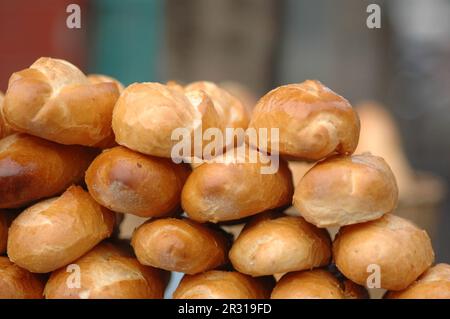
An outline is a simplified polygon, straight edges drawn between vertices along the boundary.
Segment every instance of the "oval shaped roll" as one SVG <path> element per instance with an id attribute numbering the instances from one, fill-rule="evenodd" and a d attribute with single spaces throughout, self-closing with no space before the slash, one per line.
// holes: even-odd
<path id="1" fill-rule="evenodd" d="M 203 225 L 187 219 L 179 219 L 169 218 L 151 221 L 140 226 L 133 235 L 132 240 L 132 245 L 139 262 L 143 264 L 167 270 L 190 274 L 194 274 L 213 269 L 224 264 L 227 260 L 228 246 L 228 241 L 224 234 L 210 228 L 206 225 Z"/>
<path id="2" fill-rule="evenodd" d="M 268 210 L 287 205 L 291 202 L 293 191 L 292 176 L 284 160 L 266 156 L 256 151 L 255 162 L 250 161 L 248 146 L 242 146 L 224 154 L 224 162 L 205 163 L 196 168 L 188 178 L 182 192 L 182 207 L 191 219 L 201 222 L 214 222 L 236 220 Z M 233 158 L 229 162 L 225 161 L 228 158 Z"/>
<path id="3" fill-rule="evenodd" d="M 399 291 L 391 291 L 386 294 L 384 298 L 391 299 L 450 299 L 450 264 L 438 264 L 430 268 L 408 287 L 406 289 Z"/>
<path id="4" fill-rule="evenodd" d="M 214 270 L 194 275 L 185 275 L 179 284 L 173 295 L 173 299 L 266 299 L 270 296 L 270 292 L 273 286 L 273 278 L 253 278 L 237 272 L 217 271 Z"/>
<path id="5" fill-rule="evenodd" d="M 80 187 L 76 186 L 71 186 L 59 197 L 42 201 L 28 208 L 13 221 L 10 228 L 7 249 L 9 258 L 19 266 L 32 272 L 43 273 L 55 270 L 72 262 L 87 252 L 102 240 L 110 236 L 114 225 L 114 214 L 94 201 L 91 196 Z"/>
<path id="6" fill-rule="evenodd" d="M 39 299 L 43 298 L 44 283 L 35 275 L 26 270 L 21 268 L 13 263 L 6 257 L 0 257 L 0 299 Z"/>
<path id="7" fill-rule="evenodd" d="M 45 287 L 44 294 L 47 299 L 159 299 L 163 298 L 165 288 L 169 277 L 169 273 L 154 268 L 141 265 L 138 261 L 125 251 L 109 243 L 103 242 L 70 265 L 57 270 L 52 273 Z M 76 270 L 80 275 L 77 279 L 76 275 Z M 68 283 L 74 286 L 69 287 Z"/>
<path id="8" fill-rule="evenodd" d="M 187 166 L 174 164 L 170 159 L 159 158 L 138 153 L 120 146 L 105 151 L 94 160 L 86 172 L 86 183 L 93 198 L 102 205 L 116 212 L 126 213 L 144 217 L 157 217 L 171 215 L 180 205 L 181 190 L 190 171 Z"/>
<path id="9" fill-rule="evenodd" d="M 81 180 L 90 162 L 95 156 L 94 150 L 78 146 L 67 146 L 58 144 L 25 134 L 14 134 L 0 140 L 0 208 L 14 208 L 23 206 L 33 201 L 43 198 L 53 196 L 64 191 L 68 186 Z"/>
<path id="10" fill-rule="evenodd" d="M 331 241 L 328 233 L 325 229 L 320 229 L 311 224 L 307 223 L 302 217 L 292 216 L 288 216 L 281 214 L 264 214 L 254 218 L 244 229 L 234 243 L 230 251 L 229 256 L 234 268 L 240 272 L 254 276 L 270 275 L 313 268 L 323 266 L 329 263 L 331 255 Z"/>
<path id="11" fill-rule="evenodd" d="M 277 142 L 277 151 L 281 154 L 294 158 L 310 160 L 318 160 L 336 153 L 341 154 L 350 154 L 354 152 L 358 142 L 360 126 L 358 117 L 356 112 L 345 98 L 335 93 L 318 81 L 307 80 L 302 83 L 284 85 L 270 91 L 259 100 L 252 114 L 249 127 L 258 130 L 264 128 L 270 129 L 279 128 L 279 139 L 272 141 L 269 136 L 268 145 Z M 268 152 L 274 151 L 268 146 Z"/>
<path id="12" fill-rule="evenodd" d="M 379 282 L 375 280 L 374 284 L 379 284 L 381 288 L 392 290 L 403 290 L 409 285 L 433 263 L 434 254 L 430 239 L 425 231 L 420 229 L 412 223 L 400 217 L 388 213 L 380 219 L 364 223 L 342 227 L 339 232 L 333 244 L 333 255 L 337 268 L 348 278 L 361 285 L 366 285 L 369 275 L 371 280 L 381 279 Z"/>
<path id="13" fill-rule="evenodd" d="M 391 212 L 395 209 L 398 199 L 398 190 L 395 178 L 387 163 L 380 157 L 374 156 L 369 153 L 358 155 L 330 158 L 319 163 L 309 170 L 300 181 L 296 188 L 293 200 L 294 205 L 305 219 L 319 227 L 341 226 L 363 222 L 376 219 L 387 213 Z"/>

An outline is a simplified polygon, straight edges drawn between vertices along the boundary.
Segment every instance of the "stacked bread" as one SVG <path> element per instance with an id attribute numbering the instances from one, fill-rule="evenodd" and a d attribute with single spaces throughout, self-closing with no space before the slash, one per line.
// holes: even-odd
<path id="1" fill-rule="evenodd" d="M 185 274 L 174 293 L 173 298 L 368 298 L 366 286 L 376 285 L 389 291 L 388 298 L 449 298 L 448 264 L 433 266 L 434 255 L 428 235 L 412 223 L 393 214 L 398 198 L 397 184 L 388 164 L 381 158 L 369 153 L 353 155 L 358 143 L 359 119 L 349 102 L 316 80 L 282 86 L 271 91 L 259 100 L 251 115 L 239 100 L 221 87 L 211 82 L 196 82 L 184 86 L 177 83 L 135 83 L 125 88 L 113 78 L 100 75 L 87 76 L 69 62 L 43 57 L 29 67 L 12 75 L 0 112 L 0 210 L 0 254 L 8 254 L 0 259 L 0 298 L 162 298 L 171 272 L 180 272 Z M 173 132 L 180 127 L 193 135 L 207 133 L 211 127 L 225 133 L 229 129 L 279 130 L 263 144 L 261 138 L 234 139 L 215 155 L 226 160 L 210 160 L 191 166 L 173 159 Z M 117 239 L 114 231 L 123 214 L 146 219 L 134 232 L 130 242 Z M 287 160 L 315 162 L 294 187 Z M 280 157 L 277 169 L 267 175 L 261 172 L 277 153 Z M 326 227 L 341 227 L 333 242 Z M 284 212 L 292 203 L 300 214 L 290 216 Z M 201 139 L 201 147 L 208 145 Z"/>

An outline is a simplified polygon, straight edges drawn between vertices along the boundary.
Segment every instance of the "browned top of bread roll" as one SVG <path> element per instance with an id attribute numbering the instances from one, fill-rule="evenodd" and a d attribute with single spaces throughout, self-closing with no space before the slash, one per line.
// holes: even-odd
<path id="1" fill-rule="evenodd" d="M 167 270 L 190 274 L 194 274 L 210 270 L 222 265 L 227 261 L 228 246 L 228 241 L 224 234 L 210 228 L 206 225 L 200 224 L 187 219 L 179 219 L 169 218 L 151 221 L 140 226 L 133 235 L 132 244 L 136 255 L 139 261 L 143 264 Z"/>
<path id="2" fill-rule="evenodd" d="M 329 156 L 334 153 L 345 154 L 352 154 L 357 147 L 360 126 L 357 114 L 346 99 L 335 93 L 318 81 L 308 80 L 302 83 L 281 86 L 271 91 L 261 98 L 253 111 L 249 128 L 279 128 L 279 153 L 291 157 L 310 160 L 318 160 Z M 272 145 L 270 139 L 268 145 Z"/>
<path id="3" fill-rule="evenodd" d="M 77 144 L 91 146 L 96 145 L 112 134 L 111 125 L 112 111 L 119 94 L 118 86 L 114 83 L 101 83 L 93 84 L 78 68 L 66 61 L 52 58 L 40 58 L 28 68 L 12 74 L 5 97 L 4 113 L 6 120 L 14 129 L 34 135 L 63 144 Z"/>
<path id="4" fill-rule="evenodd" d="M 163 296 L 168 277 L 168 273 L 154 268 L 141 265 L 136 259 L 130 256 L 124 251 L 116 247 L 109 243 L 104 242 L 99 245 L 82 257 L 76 260 L 74 264 L 80 272 L 80 281 L 78 287 L 74 281 L 72 288 L 67 285 L 73 275 L 73 271 L 67 271 L 66 266 L 53 272 L 45 287 L 44 294 L 47 299 L 150 299 L 163 298 Z"/>
<path id="5" fill-rule="evenodd" d="M 190 171 L 188 166 L 175 164 L 169 159 L 159 158 L 138 153 L 120 146 L 105 151 L 93 161 L 86 173 L 86 183 L 90 193 L 97 202 L 113 211 L 132 214 L 144 217 L 154 217 L 171 215 L 179 207 L 182 187 Z"/>
<path id="6" fill-rule="evenodd" d="M 116 84 L 117 87 L 120 93 L 121 92 L 124 90 L 124 87 L 122 83 L 116 79 L 110 76 L 105 75 L 101 74 L 90 74 L 86 76 L 90 82 L 94 84 L 105 83 L 112 83 Z"/>
<path id="7" fill-rule="evenodd" d="M 173 294 L 173 299 L 265 299 L 269 297 L 271 290 L 273 286 L 273 282 L 267 278 L 254 278 L 237 272 L 217 271 L 213 270 L 195 275 L 185 275 L 177 288 Z"/>
<path id="8" fill-rule="evenodd" d="M 394 291 L 388 292 L 385 296 L 385 298 L 392 299 L 450 299 L 450 264 L 438 264 L 430 268 L 407 288 L 401 291 Z"/>
<path id="9" fill-rule="evenodd" d="M 231 248 L 229 256 L 232 263 L 236 270 L 253 276 L 270 275 L 287 272 L 308 269 L 315 267 L 323 266 L 329 263 L 331 255 L 331 241 L 329 235 L 326 230 L 317 228 L 313 225 L 308 223 L 301 217 L 291 216 L 275 213 L 257 215 L 243 230 Z"/>
<path id="10" fill-rule="evenodd" d="M 0 208 L 11 208 L 20 207 L 33 201 L 46 197 L 53 196 L 63 191 L 71 184 L 80 181 L 83 177 L 84 173 L 90 162 L 95 157 L 95 150 L 90 149 L 78 146 L 67 146 L 58 144 L 25 134 L 14 134 L 0 140 Z"/>
<path id="11" fill-rule="evenodd" d="M 433 263 L 434 254 L 430 239 L 425 231 L 420 229 L 412 223 L 400 217 L 390 214 L 386 214 L 382 218 L 369 222 L 342 227 L 339 232 L 333 244 L 333 255 L 337 267 L 346 277 L 359 284 L 366 285 L 368 277 L 376 279 L 376 270 L 379 266 L 380 287 L 385 289 L 392 290 L 402 290 L 408 286 Z"/>
<path id="12" fill-rule="evenodd" d="M 8 222 L 7 217 L 5 212 L 1 211 L 0 212 L 0 255 L 2 255 L 6 250 L 7 241 L 8 235 Z"/>
<path id="13" fill-rule="evenodd" d="M 71 186 L 59 197 L 42 201 L 30 207 L 20 214 L 10 226 L 7 250 L 9 258 L 18 265 L 32 272 L 43 273 L 52 271 L 68 264 L 80 257 L 105 238 L 111 235 L 114 224 L 114 214 L 94 201 L 91 196 L 80 187 L 76 186 Z"/>
<path id="14" fill-rule="evenodd" d="M 7 257 L 0 257 L 0 299 L 41 299 L 43 295 L 44 284 L 36 275 L 29 272 L 12 263 Z"/>
<path id="15" fill-rule="evenodd" d="M 393 211 L 397 205 L 398 193 L 395 177 L 386 162 L 380 157 L 374 156 L 369 153 L 358 155 L 333 157 L 320 162 L 307 172 L 297 185 L 293 199 L 294 205 L 305 219 L 319 227 L 340 226 L 362 222 L 379 218 L 384 214 Z"/>

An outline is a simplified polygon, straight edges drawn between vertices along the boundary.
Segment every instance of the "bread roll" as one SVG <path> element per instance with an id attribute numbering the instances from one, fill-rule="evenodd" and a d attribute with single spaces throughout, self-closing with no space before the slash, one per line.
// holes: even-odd
<path id="1" fill-rule="evenodd" d="M 10 208 L 21 207 L 33 201 L 43 198 L 53 196 L 63 191 L 71 184 L 82 180 L 84 173 L 90 162 L 94 157 L 97 151 L 79 146 L 67 146 L 58 144 L 25 134 L 14 134 L 0 140 L 0 208 Z"/>
<path id="2" fill-rule="evenodd" d="M 408 221 L 392 214 L 386 214 L 380 219 L 364 223 L 342 227 L 339 232 L 333 244 L 333 255 L 337 268 L 349 279 L 361 285 L 366 285 L 368 280 L 376 284 L 378 275 L 380 280 L 380 288 L 391 290 L 402 290 L 408 286 L 433 263 L 434 253 L 427 233 Z M 376 273 L 379 266 L 380 273 Z"/>
<path id="3" fill-rule="evenodd" d="M 392 299 L 450 299 L 450 264 L 437 264 L 429 269 L 407 288 L 401 291 L 395 292 L 393 291 L 386 293 L 385 298 Z"/>
<path id="4" fill-rule="evenodd" d="M 116 84 L 117 87 L 119 92 L 122 92 L 124 89 L 124 87 L 122 83 L 116 79 L 112 77 L 106 75 L 100 74 L 89 74 L 87 77 L 89 81 L 93 84 L 108 83 L 112 83 Z"/>
<path id="5" fill-rule="evenodd" d="M 151 221 L 140 226 L 133 235 L 132 240 L 132 245 L 138 259 L 141 264 L 177 272 L 181 272 L 189 274 L 194 274 L 213 269 L 222 265 L 227 261 L 227 256 L 229 245 L 224 233 L 211 229 L 207 225 L 203 225 L 187 219 L 180 220 L 180 219 L 169 218 Z"/>
<path id="6" fill-rule="evenodd" d="M 342 284 L 343 284 L 345 299 L 370 299 L 369 293 L 368 293 L 367 289 L 363 286 L 359 285 L 348 279 L 344 279 Z"/>
<path id="7" fill-rule="evenodd" d="M 41 299 L 43 295 L 44 284 L 36 275 L 29 272 L 12 263 L 7 257 L 0 257 L 0 299 Z"/>
<path id="8" fill-rule="evenodd" d="M 9 80 L 8 90 L 5 97 L 4 113 L 7 123 L 17 130 L 63 144 L 75 144 L 93 146 L 108 138 L 112 134 L 111 125 L 112 111 L 119 94 L 118 86 L 114 83 L 101 83 L 93 84 L 78 68 L 66 61 L 52 58 L 40 58 L 28 68 L 12 74 Z"/>
<path id="9" fill-rule="evenodd" d="M 86 173 L 86 183 L 90 193 L 95 200 L 102 205 L 116 212 L 132 214 L 143 217 L 154 217 L 170 215 L 179 207 L 182 187 L 190 171 L 189 166 L 178 165 L 167 159 L 143 155 L 120 146 L 105 151 L 93 161 Z"/>
<path id="10" fill-rule="evenodd" d="M 217 271 L 214 270 L 194 275 L 185 275 L 177 288 L 173 294 L 173 299 L 266 299 L 270 296 L 270 292 L 273 286 L 273 279 L 265 278 L 253 278 L 237 272 Z"/>
<path id="11" fill-rule="evenodd" d="M 96 203 L 87 192 L 77 186 L 70 186 L 60 197 L 44 200 L 30 207 L 23 212 L 12 222 L 9 233 L 7 248 L 9 258 L 18 265 L 32 272 L 43 273 L 52 271 L 71 263 L 91 249 L 102 240 L 110 236 L 114 225 L 114 214 Z"/>
<path id="12" fill-rule="evenodd" d="M 269 159 L 261 153 L 258 153 L 259 157 L 256 162 L 251 162 L 248 157 L 239 162 L 240 151 L 244 148 L 246 152 L 244 157 L 248 155 L 248 147 L 242 146 L 236 150 L 237 157 L 230 161 L 206 163 L 194 169 L 188 178 L 182 192 L 182 207 L 191 219 L 201 222 L 216 222 L 241 219 L 267 210 L 288 205 L 291 201 L 293 192 L 292 177 L 285 161 L 280 159 L 276 172 L 263 175 L 262 170 Z M 224 158 L 233 158 L 232 154 L 235 150 L 226 153 Z"/>
<path id="13" fill-rule="evenodd" d="M 315 226 L 308 223 L 301 217 L 293 216 L 288 216 L 281 214 L 271 213 L 257 216 L 246 226 L 234 243 L 230 251 L 229 256 L 234 268 L 240 272 L 254 276 L 271 275 L 288 272 L 309 269 L 326 265 L 329 263 L 331 255 L 331 241 L 329 235 L 326 230 L 317 228 Z"/>
<path id="14" fill-rule="evenodd" d="M 334 157 L 320 162 L 307 172 L 297 185 L 293 199 L 294 205 L 305 219 L 319 227 L 340 226 L 364 222 L 378 218 L 385 214 L 393 211 L 397 205 L 398 193 L 395 177 L 387 164 L 382 158 L 374 156 L 369 153 L 359 155 Z"/>
<path id="15" fill-rule="evenodd" d="M 154 268 L 141 265 L 137 260 L 129 255 L 124 251 L 116 247 L 109 243 L 104 242 L 100 244 L 83 256 L 74 262 L 80 272 L 79 280 L 79 287 L 74 279 L 75 272 L 66 269 L 67 267 L 60 268 L 52 273 L 45 287 L 44 294 L 47 299 L 159 299 L 163 298 L 164 292 L 169 273 Z"/>
<path id="16" fill-rule="evenodd" d="M 0 212 L 0 255 L 2 255 L 5 253 L 6 249 L 8 234 L 8 222 L 7 217 L 5 212 L 1 211 Z"/>
<path id="17" fill-rule="evenodd" d="M 14 131 L 9 124 L 7 124 L 4 118 L 3 111 L 4 100 L 4 96 L 2 92 L 0 90 L 0 139 L 14 133 Z"/>
<path id="18" fill-rule="evenodd" d="M 256 129 L 265 128 L 279 128 L 279 141 L 271 141 L 269 136 L 268 145 L 271 152 L 270 145 L 274 142 L 279 142 L 278 153 L 294 158 L 312 160 L 318 160 L 329 156 L 334 153 L 345 154 L 352 154 L 357 147 L 360 126 L 357 114 L 346 99 L 335 93 L 318 81 L 308 80 L 302 83 L 285 85 L 272 90 L 259 100 L 253 112 L 249 126 Z"/>

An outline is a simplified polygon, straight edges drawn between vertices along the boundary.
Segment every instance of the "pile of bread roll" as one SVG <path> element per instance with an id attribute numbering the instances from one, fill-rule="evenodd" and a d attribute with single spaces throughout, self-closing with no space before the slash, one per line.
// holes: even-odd
<path id="1" fill-rule="evenodd" d="M 434 253 L 428 235 L 416 225 L 394 214 L 398 196 L 396 180 L 388 164 L 380 157 L 367 153 L 352 155 L 358 144 L 360 128 L 358 116 L 347 100 L 316 81 L 285 85 L 270 91 L 258 101 L 251 114 L 238 99 L 221 87 L 211 82 L 197 82 L 186 85 L 175 83 L 135 83 L 125 88 L 113 78 L 100 75 L 87 76 L 69 62 L 51 58 L 40 58 L 28 68 L 11 75 L 6 93 L 0 104 L 0 284 L 0 298 L 162 298 L 172 271 L 185 273 L 172 298 L 368 298 L 367 286 L 374 275 L 372 269 L 379 270 L 378 287 L 388 290 L 385 298 L 450 298 L 450 264 L 433 265 Z M 228 128 L 280 129 L 275 148 L 263 149 L 249 140 L 234 147 L 261 152 L 259 159 L 276 151 L 281 157 L 278 170 L 273 174 L 261 174 L 260 169 L 266 162 L 206 162 L 200 165 L 176 164 L 171 159 L 173 130 L 180 127 L 189 129 Z M 147 219 L 135 230 L 130 241 L 117 238 L 117 228 L 124 213 Z M 287 161 L 315 162 L 295 185 Z M 329 227 L 340 228 L 333 241 Z M 285 213 L 292 203 L 299 214 Z"/>

